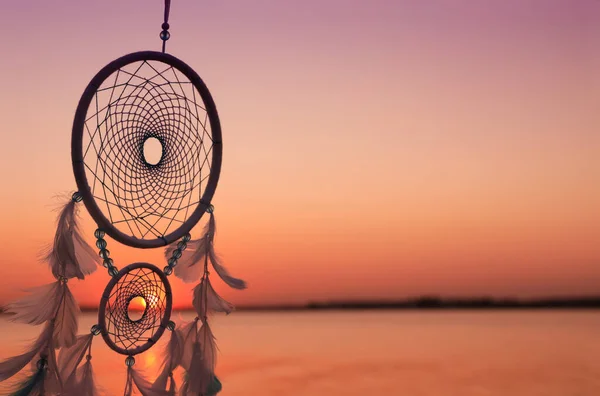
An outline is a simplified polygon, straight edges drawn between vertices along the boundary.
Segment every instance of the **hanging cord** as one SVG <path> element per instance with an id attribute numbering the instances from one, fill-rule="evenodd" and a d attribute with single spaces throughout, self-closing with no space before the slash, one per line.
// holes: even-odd
<path id="1" fill-rule="evenodd" d="M 170 26 L 168 22 L 169 17 L 171 0 L 165 0 L 164 21 L 161 27 L 163 29 L 160 34 L 160 37 L 162 41 L 162 52 L 165 53 L 166 47 L 166 41 L 170 39 L 170 34 L 168 30 Z"/>

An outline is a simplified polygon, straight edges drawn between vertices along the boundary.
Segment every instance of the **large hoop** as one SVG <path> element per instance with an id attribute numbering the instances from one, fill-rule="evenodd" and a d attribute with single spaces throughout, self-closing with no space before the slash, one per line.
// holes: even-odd
<path id="1" fill-rule="evenodd" d="M 140 248 L 153 248 L 167 245 L 177 240 L 190 231 L 198 222 L 211 202 L 219 179 L 222 157 L 222 140 L 220 123 L 215 104 L 207 87 L 195 71 L 176 57 L 161 52 L 145 51 L 126 55 L 108 64 L 92 79 L 81 97 L 74 119 L 71 150 L 74 174 L 78 189 L 90 214 L 101 229 L 114 239 L 129 246 Z M 145 159 L 144 144 L 150 138 L 155 138 L 164 150 L 155 164 Z"/>

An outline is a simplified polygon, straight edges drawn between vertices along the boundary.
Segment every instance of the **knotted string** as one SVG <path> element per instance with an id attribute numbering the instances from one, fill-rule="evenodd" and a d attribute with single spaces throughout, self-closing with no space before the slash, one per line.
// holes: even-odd
<path id="1" fill-rule="evenodd" d="M 170 26 L 168 22 L 169 18 L 170 9 L 171 1 L 169 0 L 165 0 L 164 19 L 164 21 L 161 27 L 163 29 L 161 33 L 160 32 L 160 37 L 163 42 L 162 45 L 162 52 L 164 53 L 166 49 L 166 41 L 170 38 L 170 34 L 168 30 Z"/>

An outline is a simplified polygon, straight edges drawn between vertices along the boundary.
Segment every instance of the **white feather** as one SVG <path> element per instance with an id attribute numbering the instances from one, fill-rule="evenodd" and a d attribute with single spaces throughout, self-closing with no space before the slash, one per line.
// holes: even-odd
<path id="1" fill-rule="evenodd" d="M 69 347 L 75 343 L 78 328 L 77 317 L 80 311 L 79 307 L 73 295 L 69 289 L 66 283 L 61 284 L 63 292 L 62 300 L 54 319 L 54 327 L 53 340 L 56 347 Z"/>
<path id="2" fill-rule="evenodd" d="M 77 371 L 76 377 L 76 381 L 72 384 L 68 385 L 65 389 L 63 393 L 66 396 L 98 396 L 99 392 L 97 386 L 95 382 L 91 360 L 87 360 Z"/>
<path id="3" fill-rule="evenodd" d="M 127 374 L 125 387 L 124 392 L 124 396 L 132 396 L 133 392 L 133 380 L 132 371 L 133 371 L 132 367 L 128 367 L 127 370 Z"/>
<path id="4" fill-rule="evenodd" d="M 176 368 L 180 364 L 183 352 L 183 341 L 181 338 L 180 333 L 172 330 L 169 342 L 163 351 L 164 357 L 162 365 L 163 367 L 161 372 L 154 382 L 153 388 L 163 390 L 167 389 L 167 384 L 172 373 Z"/>
<path id="5" fill-rule="evenodd" d="M 231 313 L 234 309 L 233 305 L 222 298 L 218 295 L 212 286 L 208 277 L 205 277 L 193 290 L 193 306 L 199 317 L 203 319 L 207 316 L 209 312 L 223 312 L 227 314 Z M 205 312 L 206 308 L 208 312 Z"/>
<path id="6" fill-rule="evenodd" d="M 171 372 L 169 371 L 167 366 L 166 366 L 164 367 L 163 367 L 160 373 L 155 380 L 153 385 L 153 389 L 159 390 L 163 390 L 167 388 L 167 386 Z"/>
<path id="7" fill-rule="evenodd" d="M 189 370 L 190 367 L 194 344 L 196 343 L 198 338 L 198 334 L 197 321 L 193 321 L 188 323 L 181 327 L 181 329 L 176 330 L 179 334 L 182 346 L 182 353 L 181 357 L 180 364 L 185 370 Z"/>
<path id="8" fill-rule="evenodd" d="M 12 396 L 46 396 L 45 388 L 46 389 L 45 385 L 47 374 L 47 370 L 44 368 L 39 369 L 36 367 L 32 375 L 23 379 L 16 387 L 11 393 Z"/>
<path id="9" fill-rule="evenodd" d="M 14 315 L 9 318 L 12 321 L 16 321 L 34 325 L 39 325 L 51 319 L 55 316 L 57 308 L 62 298 L 62 289 L 59 281 L 50 284 L 34 288 L 27 290 L 30 294 L 17 301 L 7 304 L 5 308 L 7 313 Z"/>
<path id="10" fill-rule="evenodd" d="M 174 271 L 175 276 L 187 283 L 192 283 L 200 279 L 204 271 L 204 265 L 203 260 L 205 256 L 206 249 L 204 246 L 200 246 L 197 250 L 191 251 L 184 251 L 175 268 Z"/>
<path id="11" fill-rule="evenodd" d="M 169 392 L 166 390 L 157 389 L 153 388 L 153 384 L 149 381 L 139 372 L 132 367 L 130 367 L 130 371 L 133 382 L 143 396 L 169 396 Z"/>
<path id="12" fill-rule="evenodd" d="M 204 394 L 208 387 L 212 378 L 212 371 L 207 367 L 202 354 L 202 348 L 199 342 L 195 343 L 189 372 L 188 373 L 186 392 L 190 395 L 195 395 Z"/>
<path id="13" fill-rule="evenodd" d="M 214 373 L 216 365 L 217 351 L 216 340 L 208 323 L 204 322 L 198 333 L 198 341 L 200 342 L 202 349 L 202 358 L 204 367 L 210 372 Z"/>
<path id="14" fill-rule="evenodd" d="M 204 271 L 204 259 L 207 253 L 207 250 L 211 248 L 216 230 L 216 225 L 214 216 L 211 212 L 208 223 L 205 225 L 202 237 L 196 240 L 189 241 L 186 248 L 182 253 L 174 270 L 175 275 L 187 283 L 195 282 L 200 279 Z M 165 250 L 165 256 L 168 260 L 172 256 L 172 252 L 177 248 L 176 244 L 173 244 Z"/>
<path id="15" fill-rule="evenodd" d="M 168 396 L 176 396 L 177 393 L 176 386 L 173 375 L 171 373 L 170 380 L 170 385 L 168 391 Z"/>
<path id="16" fill-rule="evenodd" d="M 84 275 L 89 275 L 96 271 L 99 265 L 102 265 L 102 260 L 98 253 L 85 241 L 78 226 L 74 224 L 73 240 L 77 262 L 79 267 Z"/>
<path id="17" fill-rule="evenodd" d="M 77 368 L 85 356 L 88 349 L 89 349 L 93 336 L 91 333 L 86 335 L 81 335 L 76 338 L 76 342 L 70 347 L 66 347 L 61 349 L 58 356 L 58 365 L 60 376 L 64 384 L 74 383 L 78 381 L 77 376 Z"/>
<path id="18" fill-rule="evenodd" d="M 54 394 L 59 394 L 62 387 L 62 384 L 57 362 L 56 351 L 51 340 L 46 349 L 47 356 L 47 360 L 46 377 L 44 383 L 44 389 L 45 393 L 49 395 Z"/>
<path id="19" fill-rule="evenodd" d="M 208 252 L 210 261 L 213 267 L 221 279 L 228 285 L 233 288 L 242 290 L 246 288 L 246 282 L 241 279 L 236 278 L 230 275 L 226 268 L 220 263 L 220 260 L 212 248 Z"/>
<path id="20" fill-rule="evenodd" d="M 60 213 L 58 218 L 58 222 L 53 244 L 44 259 L 49 263 L 53 274 L 56 278 L 60 277 L 84 279 L 85 275 L 94 272 L 99 264 L 101 264 L 101 259 L 85 241 L 78 226 L 77 220 L 76 203 L 71 199 L 64 207 Z"/>
<path id="21" fill-rule="evenodd" d="M 183 381 L 182 385 L 179 392 L 179 396 L 188 396 L 189 394 L 188 390 L 189 388 L 189 375 L 185 375 Z"/>
<path id="22" fill-rule="evenodd" d="M 0 381 L 3 381 L 15 375 L 21 370 L 42 350 L 48 346 L 52 338 L 53 328 L 50 322 L 48 323 L 41 334 L 28 351 L 20 355 L 8 359 L 0 363 Z"/>

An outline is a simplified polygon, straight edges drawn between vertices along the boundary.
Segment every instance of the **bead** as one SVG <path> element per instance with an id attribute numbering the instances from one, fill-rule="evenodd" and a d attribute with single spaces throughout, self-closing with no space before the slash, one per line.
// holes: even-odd
<path id="1" fill-rule="evenodd" d="M 214 211 L 214 206 L 211 204 L 210 203 L 206 209 L 206 213 L 207 212 L 212 214 Z"/>
<path id="2" fill-rule="evenodd" d="M 114 263 L 113 259 L 109 258 L 107 258 L 103 260 L 103 266 L 106 268 L 112 267 L 114 264 Z"/>
<path id="3" fill-rule="evenodd" d="M 131 367 L 135 364 L 135 360 L 133 356 L 128 356 L 125 360 L 125 364 L 129 367 Z"/>
<path id="4" fill-rule="evenodd" d="M 99 335 L 101 333 L 101 329 L 99 325 L 97 324 L 96 324 L 92 326 L 90 332 L 94 335 Z"/>
<path id="5" fill-rule="evenodd" d="M 74 192 L 76 193 L 73 193 L 71 199 L 75 202 L 81 202 L 83 199 L 82 195 L 78 192 Z"/>
<path id="6" fill-rule="evenodd" d="M 105 249 L 107 247 L 107 243 L 105 239 L 99 238 L 96 242 L 96 244 L 97 248 L 101 249 Z"/>
<path id="7" fill-rule="evenodd" d="M 177 248 L 183 251 L 184 250 L 187 248 L 187 243 L 183 241 L 181 241 L 177 244 Z"/>
<path id="8" fill-rule="evenodd" d="M 177 259 L 173 257 L 171 257 L 168 261 L 168 265 L 171 267 L 175 267 L 177 264 Z"/>
<path id="9" fill-rule="evenodd" d="M 107 249 L 101 249 L 99 253 L 100 257 L 104 259 L 110 258 L 109 257 L 110 255 L 110 251 Z"/>
<path id="10" fill-rule="evenodd" d="M 89 361 L 93 358 L 92 357 L 91 355 L 86 355 L 86 360 Z"/>
<path id="11" fill-rule="evenodd" d="M 188 242 L 191 240 L 191 235 L 188 233 L 187 233 L 182 237 L 182 241 L 187 243 Z"/>
<path id="12" fill-rule="evenodd" d="M 41 370 L 45 368 L 47 363 L 46 359 L 42 358 L 38 360 L 36 365 L 38 370 Z"/>
<path id="13" fill-rule="evenodd" d="M 178 249 L 175 249 L 172 254 L 172 257 L 176 259 L 179 259 L 182 255 L 182 250 Z"/>
<path id="14" fill-rule="evenodd" d="M 163 270 L 166 275 L 171 275 L 173 271 L 172 267 L 169 266 L 165 266 Z"/>
<path id="15" fill-rule="evenodd" d="M 108 273 L 111 277 L 115 277 L 119 272 L 119 270 L 115 267 L 113 266 L 108 269 Z"/>
<path id="16" fill-rule="evenodd" d="M 168 31 L 164 30 L 160 33 L 160 36 L 161 40 L 166 41 L 170 38 L 170 33 Z"/>
<path id="17" fill-rule="evenodd" d="M 212 380 L 208 387 L 207 392 L 208 395 L 215 395 L 221 391 L 222 389 L 222 385 L 218 378 L 215 376 L 213 376 Z"/>
<path id="18" fill-rule="evenodd" d="M 170 28 L 169 24 L 165 22 L 165 24 L 164 22 L 161 26 L 161 28 L 164 30 L 168 30 Z"/>
<path id="19" fill-rule="evenodd" d="M 169 321 L 167 325 L 167 329 L 171 331 L 174 331 L 175 329 L 175 323 L 173 321 Z"/>
<path id="20" fill-rule="evenodd" d="M 97 239 L 103 238 L 105 235 L 105 231 L 99 228 L 95 230 L 94 235 Z"/>

